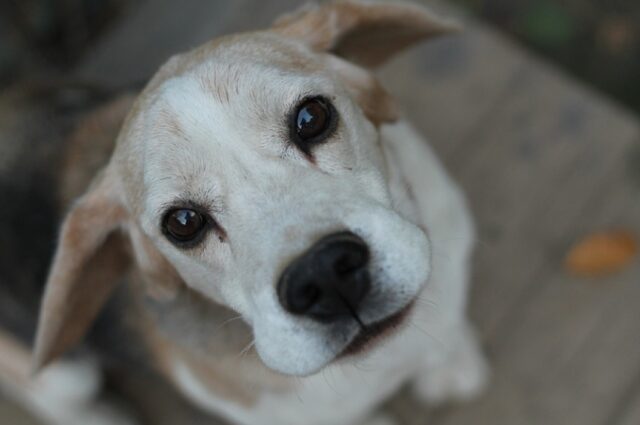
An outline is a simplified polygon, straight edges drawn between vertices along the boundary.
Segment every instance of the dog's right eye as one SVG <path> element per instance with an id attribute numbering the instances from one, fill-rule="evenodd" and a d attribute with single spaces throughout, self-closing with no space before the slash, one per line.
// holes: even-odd
<path id="1" fill-rule="evenodd" d="M 201 213 L 192 209 L 184 208 L 177 208 L 168 211 L 164 217 L 162 225 L 163 232 L 172 243 L 184 246 L 192 245 L 200 241 L 204 234 L 207 227 L 208 221 L 207 217 Z"/>

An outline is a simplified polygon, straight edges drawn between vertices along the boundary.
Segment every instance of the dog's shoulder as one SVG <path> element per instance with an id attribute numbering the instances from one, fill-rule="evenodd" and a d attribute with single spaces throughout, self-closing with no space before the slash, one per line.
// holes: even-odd
<path id="1" fill-rule="evenodd" d="M 412 204 L 416 205 L 418 209 L 421 223 L 429 232 L 432 239 L 441 240 L 451 240 L 455 239 L 464 251 L 468 250 L 473 241 L 475 232 L 473 220 L 470 214 L 465 195 L 457 183 L 450 175 L 434 149 L 407 121 L 400 119 L 397 123 L 386 125 L 381 128 L 382 143 L 395 166 L 395 171 L 403 176 L 396 190 L 407 190 Z"/>

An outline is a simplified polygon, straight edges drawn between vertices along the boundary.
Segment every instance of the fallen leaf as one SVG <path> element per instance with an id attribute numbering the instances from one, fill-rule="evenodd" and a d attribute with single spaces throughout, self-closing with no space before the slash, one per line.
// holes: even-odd
<path id="1" fill-rule="evenodd" d="M 581 240 L 571 248 L 565 259 L 565 266 L 567 270 L 576 275 L 587 277 L 599 277 L 614 273 L 622 269 L 630 263 L 638 251 L 638 244 L 633 234 L 627 231 L 613 231 L 592 234 Z"/>
<path id="2" fill-rule="evenodd" d="M 612 16 L 602 20 L 597 29 L 596 35 L 599 42 L 610 52 L 616 54 L 620 54 L 631 49 L 638 39 L 638 31 L 631 17 Z"/>

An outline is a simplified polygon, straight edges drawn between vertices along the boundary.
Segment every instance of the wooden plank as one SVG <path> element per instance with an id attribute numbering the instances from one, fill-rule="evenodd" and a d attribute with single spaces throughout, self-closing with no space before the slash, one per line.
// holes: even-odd
<path id="1" fill-rule="evenodd" d="M 475 133 L 477 126 L 490 119 L 494 109 L 511 90 L 512 81 L 525 62 L 525 58 L 504 40 L 474 21 L 465 21 L 462 32 L 425 43 L 399 57 L 381 70 L 380 75 L 382 82 L 397 99 L 399 105 L 407 117 L 421 133 L 427 136 L 439 154 L 445 156 L 457 146 L 458 142 Z"/>
<path id="2" fill-rule="evenodd" d="M 521 71 L 511 94 L 477 133 L 459 147 L 454 156 L 446 158 L 450 168 L 460 180 L 469 197 L 478 222 L 480 242 L 475 263 L 473 316 L 480 319 L 482 329 L 487 337 L 497 331 L 499 323 L 504 322 L 511 306 L 530 288 L 532 280 L 545 280 L 541 274 L 548 257 L 558 249 L 557 244 L 551 244 L 551 249 L 535 249 L 542 244 L 557 241 L 559 233 L 579 231 L 570 227 L 577 217 L 584 215 L 583 208 L 608 185 L 607 174 L 621 163 L 633 145 L 638 134 L 638 125 L 600 103 L 589 93 L 531 61 L 526 71 Z"/>
<path id="3" fill-rule="evenodd" d="M 561 268 L 561 255 L 547 258 L 546 274 L 540 275 L 548 280 L 528 303 L 522 305 L 518 314 L 508 318 L 514 325 L 507 328 L 492 341 L 492 358 L 495 374 L 489 392 L 479 400 L 469 405 L 431 412 L 422 407 L 401 401 L 406 424 L 425 424 L 448 425 L 468 423 L 493 425 L 508 424 L 610 424 L 606 420 L 640 370 L 640 313 L 637 308 L 637 301 L 640 297 L 640 264 L 610 279 L 589 282 L 565 276 Z M 556 236 L 557 242 L 565 246 L 576 230 L 622 226 L 640 231 L 640 199 L 631 197 L 636 183 L 628 178 L 628 167 L 618 167 L 606 177 L 611 184 L 608 192 L 600 191 L 602 207 L 584 216 Z M 557 251 L 542 243 L 536 243 L 530 250 Z"/>
<path id="4" fill-rule="evenodd" d="M 626 399 L 624 405 L 620 406 L 622 410 L 617 412 L 613 412 L 613 419 L 607 422 L 607 424 L 616 425 L 636 425 L 640 424 L 640 374 L 636 378 L 636 384 L 631 388 L 631 392 L 628 396 L 628 399 Z"/>
<path id="5" fill-rule="evenodd" d="M 597 165 L 607 164 L 604 159 L 619 150 L 618 159 L 606 167 L 601 179 L 606 184 L 594 189 L 589 178 L 597 169 L 585 175 L 575 191 L 554 199 L 555 204 L 565 204 L 567 211 L 572 211 L 570 223 L 555 213 L 545 217 L 541 208 L 528 216 L 537 220 L 521 222 L 542 237 L 519 241 L 526 249 L 512 252 L 504 251 L 503 265 L 513 266 L 511 260 L 521 256 L 539 258 L 540 270 L 529 284 L 537 290 L 525 292 L 531 297 L 502 319 L 509 326 L 503 326 L 490 342 L 495 371 L 495 380 L 488 393 L 480 401 L 454 411 L 441 412 L 437 424 L 455 424 L 472 422 L 478 424 L 573 424 L 588 425 L 603 424 L 640 369 L 640 314 L 635 301 L 640 298 L 639 265 L 619 275 L 597 282 L 586 282 L 564 276 L 561 266 L 563 253 L 569 242 L 586 230 L 623 226 L 640 232 L 640 196 L 625 161 L 638 149 L 637 139 L 610 141 L 616 138 L 609 128 L 608 136 L 596 143 L 604 147 Z M 491 315 L 489 309 L 500 308 L 499 299 L 504 299 L 505 290 L 484 306 L 487 310 L 476 310 L 482 321 Z M 545 192 L 555 192 L 563 183 L 553 176 Z M 530 178 L 537 179 L 554 171 L 542 168 Z M 563 225 L 550 231 L 546 226 L 559 219 Z M 545 198 L 538 193 L 533 197 L 544 204 Z M 492 288 L 484 287 L 477 292 L 481 295 Z M 546 209 L 554 210 L 553 205 L 545 205 Z M 500 263 L 492 261 L 493 268 Z"/>
<path id="6" fill-rule="evenodd" d="M 476 424 L 557 424 L 568 425 L 603 424 L 636 373 L 640 364 L 640 342 L 637 338 L 640 326 L 632 301 L 640 296 L 638 285 L 629 283 L 629 277 L 638 275 L 640 268 L 635 268 L 603 287 L 601 283 L 589 284 L 556 278 L 541 297 L 527 308 L 519 325 L 505 340 L 500 350 L 494 354 L 495 379 L 488 393 L 478 401 L 468 406 L 442 413 L 436 424 L 458 424 L 472 421 Z"/>

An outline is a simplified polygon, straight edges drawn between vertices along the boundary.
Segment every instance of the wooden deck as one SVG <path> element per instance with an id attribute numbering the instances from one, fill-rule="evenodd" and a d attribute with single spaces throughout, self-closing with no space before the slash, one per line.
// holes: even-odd
<path id="1" fill-rule="evenodd" d="M 466 191 L 478 222 L 479 238 L 476 254 L 470 312 L 478 326 L 494 370 L 492 385 L 483 397 L 468 404 L 429 409 L 401 393 L 387 406 L 405 425 L 640 425 L 640 261 L 612 277 L 594 280 L 571 277 L 563 269 L 563 257 L 571 243 L 581 236 L 601 229 L 626 228 L 640 234 L 640 125 L 632 115 L 528 54 L 482 24 L 467 20 L 466 32 L 414 49 L 382 70 L 382 78 L 391 92 L 397 95 L 408 116 L 431 141 L 451 171 Z M 290 9 L 296 0 L 261 1 L 185 0 L 147 0 L 89 56 L 77 73 L 115 85 L 144 79 L 173 51 L 188 48 L 217 34 L 267 25 L 279 12 Z M 179 415 L 163 402 L 157 423 L 212 423 L 199 416 L 187 422 L 176 422 Z"/>

